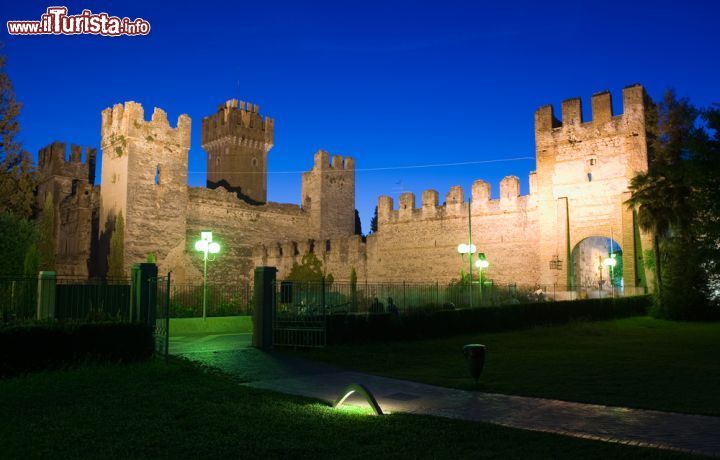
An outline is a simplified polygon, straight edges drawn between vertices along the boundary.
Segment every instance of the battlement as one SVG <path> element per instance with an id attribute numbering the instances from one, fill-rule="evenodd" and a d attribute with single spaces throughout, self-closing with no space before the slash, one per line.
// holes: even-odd
<path id="1" fill-rule="evenodd" d="M 416 198 L 414 193 L 406 192 L 400 195 L 398 209 L 394 209 L 394 201 L 392 197 L 382 195 L 378 199 L 378 224 L 416 219 L 428 219 L 463 216 L 467 216 L 469 202 L 464 199 L 464 189 L 459 186 L 453 186 L 447 193 L 443 204 L 439 205 L 439 195 L 436 190 L 430 189 L 422 192 L 421 205 L 419 209 L 416 205 Z M 490 184 L 482 180 L 476 180 L 472 185 L 471 196 L 473 213 L 513 212 L 535 206 L 535 201 L 531 199 L 536 190 L 536 176 L 534 172 L 529 175 L 531 195 L 521 196 L 519 178 L 515 176 L 506 176 L 500 183 L 500 199 L 491 200 Z"/>
<path id="2" fill-rule="evenodd" d="M 309 253 L 314 253 L 323 264 L 328 273 L 333 275 L 336 280 L 348 280 L 350 273 L 350 267 L 356 267 L 361 273 L 367 257 L 367 245 L 360 235 L 352 235 L 343 238 L 323 239 L 324 240 L 311 239 L 295 241 L 285 241 L 254 245 L 253 250 L 253 258 L 256 265 L 267 265 L 276 266 L 279 270 L 278 278 L 282 279 L 287 276 L 294 263 L 300 263 L 303 256 Z"/>
<path id="3" fill-rule="evenodd" d="M 102 113 L 102 136 L 103 150 L 119 143 L 124 147 L 128 138 L 135 138 L 144 140 L 149 142 L 157 140 L 164 143 L 176 145 L 184 149 L 189 149 L 190 143 L 191 119 L 187 114 L 180 115 L 174 128 L 170 125 L 165 111 L 155 107 L 150 120 L 146 122 L 142 105 L 133 101 L 129 101 L 122 104 L 117 104 L 111 108 L 104 109 Z"/>
<path id="4" fill-rule="evenodd" d="M 69 155 L 65 143 L 55 141 L 39 150 L 38 155 L 38 168 L 42 176 L 45 178 L 55 175 L 67 176 L 94 184 L 95 170 L 97 152 L 97 148 L 85 147 L 85 161 L 82 163 L 82 154 L 83 150 L 82 146 L 71 144 Z"/>
<path id="5" fill-rule="evenodd" d="M 269 117 L 263 118 L 258 111 L 260 106 L 235 99 L 231 99 L 219 105 L 218 110 L 215 114 L 202 118 L 201 142 L 204 149 L 212 148 L 210 144 L 220 141 L 228 141 L 236 145 L 243 145 L 268 151 L 272 148 L 274 140 L 274 120 Z"/>
<path id="6" fill-rule="evenodd" d="M 591 100 L 592 117 L 591 121 L 584 121 L 582 114 L 582 100 L 578 97 L 565 100 L 561 103 L 561 119 L 559 120 L 555 117 L 552 104 L 539 107 L 535 113 L 535 128 L 536 134 L 558 131 L 564 131 L 571 128 L 598 128 L 615 120 L 620 121 L 626 116 L 644 112 L 645 94 L 642 86 L 637 84 L 623 88 L 623 113 L 615 116 L 612 109 L 612 101 L 610 92 L 606 91 L 593 94 Z"/>
<path id="7" fill-rule="evenodd" d="M 355 168 L 355 163 L 353 157 L 344 157 L 340 155 L 330 155 L 327 151 L 319 150 L 314 154 L 314 162 L 313 171 L 353 171 Z"/>

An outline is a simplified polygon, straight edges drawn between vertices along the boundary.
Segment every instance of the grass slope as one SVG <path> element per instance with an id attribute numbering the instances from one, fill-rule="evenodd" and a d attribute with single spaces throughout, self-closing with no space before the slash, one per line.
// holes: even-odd
<path id="1" fill-rule="evenodd" d="M 444 339 L 330 347 L 306 353 L 307 357 L 362 371 L 443 386 L 467 389 L 475 388 L 467 373 L 461 350 L 466 343 L 483 343 L 488 347 L 486 366 L 478 387 L 479 391 L 536 396 L 575 401 L 715 415 L 720 415 L 720 323 L 683 323 L 658 320 L 647 317 L 637 317 L 611 321 L 579 323 L 511 332 L 458 336 Z"/>
<path id="2" fill-rule="evenodd" d="M 687 458 L 680 454 L 529 432 L 470 422 L 422 416 L 395 414 L 384 417 L 369 416 L 365 410 L 335 410 L 317 401 L 242 387 L 226 376 L 205 372 L 185 363 L 166 364 L 153 361 L 119 366 L 95 366 L 60 372 L 35 374 L 0 382 L 0 444 L 3 458 L 314 458 L 572 458 L 595 459 L 618 458 Z"/>

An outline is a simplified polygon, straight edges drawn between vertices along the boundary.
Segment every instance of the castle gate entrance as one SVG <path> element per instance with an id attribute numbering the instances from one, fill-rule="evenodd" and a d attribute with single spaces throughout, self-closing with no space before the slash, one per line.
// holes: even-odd
<path id="1" fill-rule="evenodd" d="M 619 244 L 610 237 L 591 236 L 582 240 L 573 248 L 572 257 L 574 286 L 577 291 L 586 292 L 589 297 L 604 297 L 622 293 L 624 287 L 622 259 L 622 250 Z"/>

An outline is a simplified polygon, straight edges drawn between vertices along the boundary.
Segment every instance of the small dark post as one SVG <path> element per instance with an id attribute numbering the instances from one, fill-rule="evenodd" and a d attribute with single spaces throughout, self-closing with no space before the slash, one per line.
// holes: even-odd
<path id="1" fill-rule="evenodd" d="M 463 347 L 463 354 L 465 357 L 469 373 L 474 380 L 476 385 L 484 367 L 486 348 L 486 346 L 481 344 L 468 344 Z"/>
<path id="2" fill-rule="evenodd" d="M 134 310 L 130 319 L 133 321 L 141 321 L 154 326 L 155 322 L 155 304 L 151 305 L 151 298 L 155 300 L 156 292 L 151 292 L 150 285 L 150 279 L 157 279 L 158 268 L 156 264 L 152 263 L 141 263 L 133 265 L 132 272 L 133 277 L 132 280 L 133 302 Z M 154 285 L 158 284 L 155 281 Z"/>
<path id="3" fill-rule="evenodd" d="M 272 348 L 272 324 L 275 289 L 276 274 L 277 270 L 275 267 L 256 267 L 254 274 L 254 301 L 253 324 L 253 337 L 252 342 L 253 346 L 265 350 Z"/>

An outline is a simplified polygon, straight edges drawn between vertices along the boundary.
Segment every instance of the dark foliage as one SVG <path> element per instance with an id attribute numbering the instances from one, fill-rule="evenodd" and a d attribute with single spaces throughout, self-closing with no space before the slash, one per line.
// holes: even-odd
<path id="1" fill-rule="evenodd" d="M 352 314 L 332 315 L 328 316 L 328 342 L 333 344 L 398 339 L 422 339 L 468 333 L 499 331 L 519 329 L 584 320 L 604 320 L 645 314 L 652 303 L 651 296 L 636 296 L 638 297 L 593 299 L 573 301 L 532 303 L 481 308 L 438 311 L 409 315 L 396 318 L 389 314 Z"/>
<path id="2" fill-rule="evenodd" d="M 35 324 L 9 326 L 0 328 L 0 378 L 41 370 L 62 368 L 89 361 L 100 362 L 130 362 L 149 358 L 153 354 L 154 348 L 153 330 L 147 325 L 136 323 L 102 323 L 82 324 L 41 323 Z"/>

